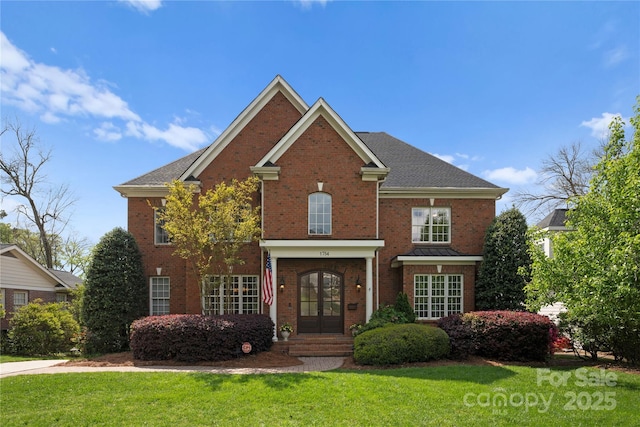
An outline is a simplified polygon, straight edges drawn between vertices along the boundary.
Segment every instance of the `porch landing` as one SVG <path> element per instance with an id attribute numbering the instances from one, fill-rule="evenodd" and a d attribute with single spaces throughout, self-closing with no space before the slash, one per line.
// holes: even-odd
<path id="1" fill-rule="evenodd" d="M 286 341 L 280 340 L 274 343 L 273 348 L 274 351 L 281 351 L 292 356 L 301 357 L 346 356 L 351 356 L 353 353 L 353 337 L 340 334 L 300 334 Z"/>

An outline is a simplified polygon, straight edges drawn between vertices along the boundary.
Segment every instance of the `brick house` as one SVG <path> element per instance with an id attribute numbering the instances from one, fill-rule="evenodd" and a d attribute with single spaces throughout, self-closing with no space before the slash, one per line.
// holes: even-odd
<path id="1" fill-rule="evenodd" d="M 83 282 L 80 278 L 68 272 L 44 267 L 15 244 L 0 244 L 0 302 L 5 310 L 5 317 L 0 320 L 0 330 L 5 331 L 9 329 L 9 321 L 16 310 L 21 307 L 36 299 L 41 299 L 44 303 L 69 301 L 73 290 Z"/>
<path id="2" fill-rule="evenodd" d="M 241 180 L 253 174 L 259 177 L 262 185 L 255 201 L 262 206 L 262 239 L 244 250 L 245 264 L 235 268 L 231 287 L 217 286 L 206 302 L 208 312 L 222 312 L 221 295 L 231 292 L 235 313 L 268 313 L 277 325 L 292 322 L 296 339 L 314 334 L 349 334 L 349 325 L 365 322 L 379 305 L 394 303 L 398 292 L 406 292 L 420 319 L 428 321 L 453 313 L 474 310 L 474 283 L 482 256 L 484 233 L 495 215 L 495 202 L 507 191 L 449 164 L 383 132 L 354 132 L 322 97 L 310 106 L 278 75 L 210 146 L 115 187 L 128 201 L 128 228 L 140 246 L 149 283 L 149 314 L 182 313 L 201 313 L 201 303 L 197 284 L 189 276 L 184 261 L 176 256 L 151 206 L 160 207 L 167 192 L 165 183 L 178 179 L 196 184 L 202 192 L 234 177 Z M 261 283 L 268 253 L 272 264 L 274 303 L 270 306 L 261 302 Z"/>

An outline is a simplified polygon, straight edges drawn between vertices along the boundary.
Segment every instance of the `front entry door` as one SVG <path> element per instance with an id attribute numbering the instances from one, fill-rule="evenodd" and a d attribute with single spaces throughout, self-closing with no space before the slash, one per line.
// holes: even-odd
<path id="1" fill-rule="evenodd" d="M 312 271 L 299 276 L 298 321 L 298 327 L 299 333 L 343 333 L 343 275 L 328 271 Z"/>

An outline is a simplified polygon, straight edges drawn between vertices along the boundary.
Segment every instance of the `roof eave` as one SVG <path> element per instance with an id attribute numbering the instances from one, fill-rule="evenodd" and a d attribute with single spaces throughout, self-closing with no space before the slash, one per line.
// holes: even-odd
<path id="1" fill-rule="evenodd" d="M 494 199 L 498 200 L 510 189 L 506 188 L 475 188 L 453 187 L 382 187 L 380 190 L 380 198 L 423 198 L 427 197 L 448 198 Z"/>
<path id="2" fill-rule="evenodd" d="M 405 265 L 473 265 L 483 260 L 483 256 L 469 255 L 465 255 L 461 256 L 397 256 L 392 262 L 392 268 L 396 268 Z"/>
<path id="3" fill-rule="evenodd" d="M 169 194 L 169 190 L 166 184 L 160 185 L 124 185 L 114 186 L 113 188 L 120 193 L 122 197 L 126 198 L 133 197 L 164 197 Z M 199 193 L 201 189 L 201 181 L 194 181 L 190 180 L 187 184 L 194 184 L 195 189 L 194 192 Z"/>

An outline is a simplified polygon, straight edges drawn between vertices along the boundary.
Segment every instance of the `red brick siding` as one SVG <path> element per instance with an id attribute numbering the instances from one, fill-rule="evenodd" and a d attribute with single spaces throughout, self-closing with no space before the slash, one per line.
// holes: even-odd
<path id="1" fill-rule="evenodd" d="M 265 106 L 243 129 L 205 170 L 197 177 L 203 184 L 202 192 L 213 188 L 217 183 L 235 178 L 241 180 L 251 175 L 250 167 L 256 164 L 295 123 L 302 116 L 281 93 L 277 93 Z M 192 270 L 183 259 L 173 255 L 174 247 L 170 245 L 154 245 L 154 212 L 150 205 L 161 206 L 160 198 L 137 197 L 128 199 L 128 228 L 135 238 L 143 255 L 143 262 L 148 285 L 150 276 L 156 276 L 156 267 L 162 267 L 162 276 L 169 276 L 171 297 L 170 306 L 171 313 L 201 313 L 201 305 L 198 284 Z M 234 274 L 260 274 L 260 250 L 256 242 L 243 255 L 248 264 L 234 268 Z"/>
<path id="2" fill-rule="evenodd" d="M 265 181 L 264 186 L 265 195 L 264 212 L 264 235 L 266 239 L 376 239 L 376 182 L 363 182 L 359 172 L 364 163 L 323 117 L 319 117 L 276 163 L 282 168 L 278 181 Z M 318 191 L 318 182 L 323 182 L 323 191 L 332 196 L 332 232 L 330 236 L 308 236 L 308 195 Z"/>

